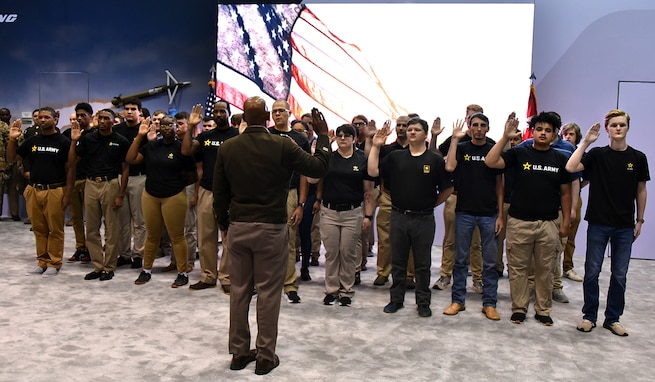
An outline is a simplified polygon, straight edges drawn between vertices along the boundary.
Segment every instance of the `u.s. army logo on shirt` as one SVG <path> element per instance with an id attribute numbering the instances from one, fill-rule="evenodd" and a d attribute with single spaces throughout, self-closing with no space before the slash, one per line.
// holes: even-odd
<path id="1" fill-rule="evenodd" d="M 464 156 L 464 160 L 466 161 L 470 161 L 471 160 L 471 156 L 469 154 L 465 154 Z"/>
<path id="2" fill-rule="evenodd" d="M 359 172 L 359 167 L 357 165 L 353 165 L 353 172 Z"/>
<path id="3" fill-rule="evenodd" d="M 627 166 L 627 171 L 634 171 L 634 164 L 632 163 L 628 163 Z"/>
<path id="4" fill-rule="evenodd" d="M 167 158 L 171 160 L 174 159 L 174 155 L 173 153 L 169 153 L 167 157 Z"/>
<path id="5" fill-rule="evenodd" d="M 527 170 L 529 171 L 532 167 L 532 165 L 528 162 L 527 162 L 523 164 L 523 170 Z"/>
<path id="6" fill-rule="evenodd" d="M 430 173 L 430 165 L 427 165 L 427 164 L 423 166 L 423 173 L 427 174 Z"/>

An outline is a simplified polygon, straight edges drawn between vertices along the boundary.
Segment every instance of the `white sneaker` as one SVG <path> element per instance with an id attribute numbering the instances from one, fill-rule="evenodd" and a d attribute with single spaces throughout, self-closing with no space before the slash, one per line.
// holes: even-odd
<path id="1" fill-rule="evenodd" d="M 46 270 L 46 268 L 43 268 L 39 266 L 35 266 L 33 269 L 27 272 L 26 271 L 26 275 L 42 275 Z"/>
<path id="2" fill-rule="evenodd" d="M 583 280 L 583 278 L 577 274 L 574 270 L 575 269 L 571 269 L 563 273 L 563 275 L 564 277 L 577 282 L 582 282 Z"/>
<path id="3" fill-rule="evenodd" d="M 60 270 L 52 267 L 48 267 L 42 274 L 42 276 L 46 277 L 49 276 L 54 276 L 58 275 L 59 271 Z"/>

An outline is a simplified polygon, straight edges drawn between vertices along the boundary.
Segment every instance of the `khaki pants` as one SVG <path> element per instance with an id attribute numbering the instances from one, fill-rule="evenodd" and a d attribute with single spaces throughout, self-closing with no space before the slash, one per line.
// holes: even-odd
<path id="1" fill-rule="evenodd" d="M 84 192 L 84 202 L 86 213 L 86 221 L 87 233 L 86 244 L 96 271 L 104 271 L 109 272 L 115 270 L 117 263 L 118 251 L 120 235 L 120 220 L 119 209 L 113 208 L 113 203 L 120 191 L 120 187 L 118 179 L 114 179 L 109 181 L 97 182 L 90 180 L 86 181 Z M 105 249 L 103 254 L 103 245 L 100 230 L 104 216 Z"/>
<path id="2" fill-rule="evenodd" d="M 197 224 L 196 225 L 197 217 L 197 204 L 193 206 L 188 205 L 185 217 L 184 233 L 187 244 L 187 249 L 188 257 L 187 264 L 192 268 L 195 266 L 195 255 L 198 247 Z M 195 183 L 190 185 L 186 186 L 186 190 L 187 200 L 189 200 L 193 197 L 195 190 Z M 171 259 L 172 264 L 176 265 L 176 259 L 174 255 Z"/>
<path id="3" fill-rule="evenodd" d="M 139 258 L 143 256 L 146 231 L 143 214 L 142 200 L 142 196 L 145 192 L 145 187 L 146 175 L 140 175 L 138 176 L 129 176 L 129 179 L 123 205 L 120 210 L 121 222 L 121 234 L 119 251 L 119 255 L 128 258 L 135 257 Z"/>
<path id="4" fill-rule="evenodd" d="M 222 252 L 220 264 L 220 269 L 218 266 L 218 227 L 214 213 L 213 206 L 213 192 L 200 186 L 198 194 L 197 219 L 198 238 L 200 259 L 201 275 L 201 281 L 210 284 L 216 284 L 218 275 L 221 285 L 230 285 L 228 258 L 228 245 L 225 239 L 222 243 Z"/>
<path id="5" fill-rule="evenodd" d="M 503 256 L 504 252 L 505 244 L 504 246 L 506 235 L 506 227 L 507 223 L 508 211 L 510 204 L 505 202 L 503 205 L 503 226 L 502 230 L 498 233 L 497 237 L 498 241 L 497 250 L 497 269 L 499 272 L 503 272 L 504 268 Z"/>
<path id="6" fill-rule="evenodd" d="M 296 248 L 297 226 L 293 228 L 289 222 L 288 227 L 288 242 L 289 256 L 284 284 L 284 292 L 294 291 L 298 291 L 297 274 L 295 263 L 296 263 Z M 288 194 L 287 203 L 287 214 L 289 218 L 298 206 L 298 189 L 291 189 Z"/>
<path id="7" fill-rule="evenodd" d="M 573 259 L 575 248 L 575 239 L 579 226 L 581 218 L 581 214 L 582 200 L 579 196 L 577 211 L 575 219 L 571 220 L 571 223 L 568 236 L 564 250 L 563 259 L 563 272 L 566 272 L 574 268 Z"/>
<path id="8" fill-rule="evenodd" d="M 455 210 L 457 202 L 457 195 L 451 194 L 446 200 L 444 204 L 444 235 L 442 247 L 442 261 L 440 275 L 451 277 L 455 259 Z M 473 233 L 470 250 L 469 265 L 471 270 L 473 283 L 482 281 L 482 254 L 480 233 L 478 228 L 476 227 Z"/>
<path id="9" fill-rule="evenodd" d="M 188 257 L 187 244 L 184 235 L 184 225 L 187 206 L 187 202 L 186 191 L 184 190 L 173 196 L 166 198 L 156 198 L 144 190 L 142 198 L 143 213 L 146 229 L 146 240 L 145 244 L 143 268 L 149 270 L 152 268 L 161 237 L 162 228 L 162 224 L 165 223 L 171 239 L 173 247 L 173 251 L 176 258 L 178 274 L 186 272 L 186 262 Z"/>
<path id="10" fill-rule="evenodd" d="M 550 315 L 552 307 L 553 272 L 557 251 L 560 245 L 558 220 L 546 221 L 525 221 L 509 216 L 507 224 L 507 252 L 510 292 L 512 303 L 512 312 L 527 314 L 529 299 L 528 277 L 530 273 L 531 264 L 534 264 L 535 284 L 535 313 L 542 315 Z"/>
<path id="11" fill-rule="evenodd" d="M 340 297 L 352 297 L 355 293 L 353 287 L 355 280 L 357 253 L 356 243 L 361 233 L 361 225 L 363 218 L 362 207 L 340 212 L 324 207 L 320 209 L 321 219 L 321 236 L 326 249 L 325 274 L 325 294 L 336 295 Z"/>
<path id="12" fill-rule="evenodd" d="M 75 247 L 77 249 L 86 247 L 86 239 L 84 221 L 84 211 L 83 207 L 85 203 L 85 196 L 86 179 L 81 180 L 76 180 L 74 186 L 71 196 L 70 210 L 76 242 Z"/>
<path id="13" fill-rule="evenodd" d="M 64 248 L 64 218 L 65 214 L 62 205 L 62 201 L 64 193 L 64 187 L 42 190 L 38 190 L 29 185 L 24 192 L 24 196 L 27 202 L 28 212 L 32 222 L 32 229 L 35 237 L 37 258 L 38 266 L 43 268 L 52 267 L 57 269 L 61 268 Z"/>

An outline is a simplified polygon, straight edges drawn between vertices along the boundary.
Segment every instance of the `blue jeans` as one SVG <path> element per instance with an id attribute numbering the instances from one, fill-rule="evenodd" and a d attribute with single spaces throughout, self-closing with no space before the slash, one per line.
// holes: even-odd
<path id="1" fill-rule="evenodd" d="M 585 319 L 595 323 L 597 319 L 597 313 L 599 305 L 599 286 L 598 279 L 603 263 L 605 250 L 609 240 L 611 247 L 611 275 L 605 314 L 605 322 L 610 324 L 618 321 L 624 310 L 625 300 L 626 278 L 630 260 L 634 232 L 634 228 L 619 228 L 589 223 L 587 231 L 587 246 L 585 266 L 585 274 L 583 283 L 584 303 L 582 310 Z"/>
<path id="2" fill-rule="evenodd" d="M 458 303 L 464 305 L 466 297 L 466 284 L 469 261 L 469 251 L 474 228 L 479 226 L 481 241 L 483 264 L 482 276 L 483 290 L 483 294 L 482 298 L 483 306 L 496 306 L 497 298 L 498 274 L 496 270 L 497 258 L 497 238 L 495 232 L 495 224 L 497 219 L 497 215 L 489 216 L 477 216 L 462 212 L 456 212 L 455 223 L 455 239 L 456 255 L 453 270 L 452 302 Z"/>

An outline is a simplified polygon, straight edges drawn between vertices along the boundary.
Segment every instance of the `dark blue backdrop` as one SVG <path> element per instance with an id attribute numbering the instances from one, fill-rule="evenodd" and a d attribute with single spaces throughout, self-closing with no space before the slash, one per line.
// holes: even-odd
<path id="1" fill-rule="evenodd" d="M 16 21 L 0 23 L 0 107 L 8 107 L 15 118 L 39 106 L 39 93 L 43 103 L 57 108 L 70 106 L 70 102 L 84 101 L 87 93 L 90 101 L 109 101 L 117 95 L 135 93 L 165 83 L 164 69 L 170 70 L 179 81 L 192 81 L 192 86 L 180 90 L 173 106 L 180 110 L 189 110 L 194 103 L 204 103 L 208 91 L 209 67 L 216 62 L 216 24 L 217 2 L 210 0 L 188 0 L 183 2 L 172 0 L 112 1 L 65 0 L 49 1 L 3 0 L 0 5 L 0 14 L 17 14 Z M 163 94 L 143 101 L 145 108 L 168 110 L 168 96 Z M 44 74 L 42 72 L 84 72 L 89 74 Z M 66 118 L 60 124 L 67 124 Z"/>

